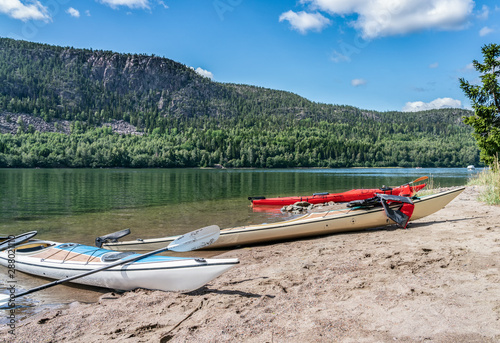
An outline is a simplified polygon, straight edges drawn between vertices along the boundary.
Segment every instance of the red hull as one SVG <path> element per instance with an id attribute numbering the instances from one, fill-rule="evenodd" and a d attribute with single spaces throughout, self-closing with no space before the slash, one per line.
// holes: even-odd
<path id="1" fill-rule="evenodd" d="M 403 196 L 412 196 L 427 185 L 422 183 L 421 185 L 411 186 L 407 185 L 396 187 L 390 190 L 372 189 L 355 189 L 341 193 L 325 194 L 306 196 L 302 196 L 282 197 L 258 199 L 251 200 L 254 207 L 255 206 L 263 205 L 272 206 L 284 206 L 293 204 L 297 202 L 304 201 L 313 204 L 331 202 L 349 202 L 355 200 L 361 200 L 374 197 L 376 193 L 381 194 L 387 194 Z"/>

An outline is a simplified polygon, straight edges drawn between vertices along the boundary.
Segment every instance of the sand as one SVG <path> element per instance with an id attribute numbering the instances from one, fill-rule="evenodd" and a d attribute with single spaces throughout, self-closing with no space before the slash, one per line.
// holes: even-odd
<path id="1" fill-rule="evenodd" d="M 392 227 L 235 249 L 224 253 L 219 257 L 238 257 L 242 263 L 195 292 L 184 294 L 139 290 L 122 293 L 106 293 L 94 304 L 73 303 L 66 308 L 43 311 L 16 324 L 15 338 L 2 326 L 0 333 L 0 341 L 17 342 L 266 342 L 500 342 L 500 207 L 486 205 L 477 201 L 478 188 L 468 187 L 463 193 L 443 209 L 430 216 L 411 223 L 406 230 Z"/>

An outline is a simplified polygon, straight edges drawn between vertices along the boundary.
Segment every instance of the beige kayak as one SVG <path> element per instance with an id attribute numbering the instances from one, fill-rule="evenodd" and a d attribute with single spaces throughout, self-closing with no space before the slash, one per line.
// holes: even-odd
<path id="1" fill-rule="evenodd" d="M 273 223 L 253 225 L 224 229 L 220 231 L 220 235 L 217 241 L 209 246 L 210 249 L 282 240 L 360 230 L 395 224 L 392 220 L 388 219 L 382 207 L 373 208 L 354 208 L 307 214 L 294 219 Z M 414 210 L 410 222 L 427 216 L 443 208 L 462 192 L 465 187 L 455 189 L 427 196 L 423 196 L 414 200 Z M 104 247 L 116 250 L 153 250 L 166 246 L 179 236 L 166 237 L 109 243 L 104 243 Z M 398 209 L 401 204 L 390 206 Z"/>

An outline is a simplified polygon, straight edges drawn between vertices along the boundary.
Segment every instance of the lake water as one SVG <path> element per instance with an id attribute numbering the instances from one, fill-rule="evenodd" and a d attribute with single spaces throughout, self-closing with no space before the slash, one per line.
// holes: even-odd
<path id="1" fill-rule="evenodd" d="M 0 169 L 0 235 L 17 234 L 33 230 L 39 231 L 37 238 L 93 245 L 95 237 L 127 228 L 132 230 L 129 239 L 157 237 L 184 233 L 202 227 L 217 223 L 221 228 L 283 220 L 289 215 L 279 213 L 254 212 L 247 196 L 269 196 L 307 195 L 318 192 L 340 192 L 356 188 L 377 188 L 384 185 L 395 186 L 409 182 L 423 176 L 429 176 L 434 187 L 462 186 L 480 170 L 471 172 L 464 168 L 447 169 L 302 169 L 268 170 L 153 169 Z M 57 307 L 74 301 L 95 302 L 105 290 L 71 284 L 67 284 L 18 300 L 17 319 L 49 307 Z M 20 291 L 42 285 L 49 280 L 18 273 L 16 275 Z M 5 273 L 0 276 L 0 293 L 6 293 Z M 211 256 L 204 252 L 185 253 L 192 256 Z M 0 324 L 5 324 L 9 319 L 5 316 L 0 316 Z"/>
<path id="2" fill-rule="evenodd" d="M 280 170 L 148 169 L 0 169 L 0 234 L 16 234 L 32 230 L 38 230 L 38 238 L 67 242 L 93 244 L 95 237 L 126 228 L 133 230 L 130 238 L 147 238 L 184 233 L 208 225 L 217 224 L 222 228 L 248 224 L 282 220 L 286 215 L 275 213 L 261 213 L 253 211 L 247 196 L 269 196 L 306 195 L 318 192 L 340 192 L 356 188 L 377 188 L 383 185 L 394 186 L 403 184 L 422 176 L 429 176 L 435 187 L 463 186 L 474 173 L 464 168 L 436 168 L 424 169 L 382 168 L 377 169 L 292 169 Z"/>

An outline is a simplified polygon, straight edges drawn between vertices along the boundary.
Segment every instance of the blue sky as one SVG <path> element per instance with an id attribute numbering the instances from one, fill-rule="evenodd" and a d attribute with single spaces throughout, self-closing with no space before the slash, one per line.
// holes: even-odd
<path id="1" fill-rule="evenodd" d="M 463 77 L 472 82 L 478 82 L 478 74 L 470 67 L 473 59 L 482 60 L 481 46 L 491 43 L 500 43 L 500 0 L 322 0 L 275 1 L 243 0 L 0 0 L 0 36 L 63 46 L 109 50 L 120 52 L 153 54 L 169 58 L 194 68 L 202 74 L 220 82 L 248 84 L 293 92 L 316 102 L 354 106 L 364 109 L 383 111 L 402 110 L 407 111 L 446 107 L 471 108 L 459 87 L 458 77 Z"/>

